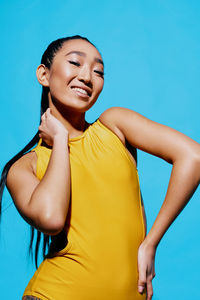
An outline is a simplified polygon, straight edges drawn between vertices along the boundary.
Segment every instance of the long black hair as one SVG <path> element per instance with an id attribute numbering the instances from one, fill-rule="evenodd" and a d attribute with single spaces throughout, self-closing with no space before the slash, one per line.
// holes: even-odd
<path id="1" fill-rule="evenodd" d="M 37 132 L 27 145 L 18 153 L 11 159 L 6 163 L 2 171 L 0 181 L 0 221 L 1 217 L 2 210 L 1 212 L 3 192 L 6 185 L 6 181 L 8 172 L 13 163 L 14 163 L 25 154 L 33 147 L 38 143 L 40 138 L 39 135 L 39 129 Z M 84 40 L 88 42 L 94 46 L 94 44 L 90 42 L 87 38 L 79 35 L 76 35 L 67 37 L 60 38 L 50 43 L 45 51 L 42 56 L 41 63 L 45 65 L 50 70 L 53 60 L 53 59 L 56 54 L 62 47 L 64 43 L 70 40 L 76 39 L 80 39 Z M 56 250 L 54 246 L 60 243 L 60 247 L 65 239 L 64 232 L 62 232 L 55 236 L 51 236 L 51 245 L 50 242 L 50 236 L 46 234 L 42 233 L 43 235 L 43 258 L 51 257 L 53 253 Z M 37 264 L 39 247 L 41 239 L 41 232 L 36 229 L 30 225 L 31 233 L 30 243 L 29 248 L 29 254 L 32 258 L 32 249 L 34 237 L 35 229 L 37 232 L 37 237 L 35 249 L 35 262 L 36 270 L 38 267 L 38 262 Z M 48 95 L 49 87 L 42 87 L 41 103 L 40 114 L 40 124 L 41 122 L 41 117 L 46 110 L 49 106 Z M 45 256 L 46 246 L 48 248 L 48 252 Z"/>

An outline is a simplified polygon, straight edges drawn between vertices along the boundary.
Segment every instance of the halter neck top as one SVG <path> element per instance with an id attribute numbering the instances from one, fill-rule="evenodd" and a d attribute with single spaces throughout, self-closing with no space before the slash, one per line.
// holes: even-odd
<path id="1" fill-rule="evenodd" d="M 68 243 L 63 248 L 56 252 L 55 256 L 44 259 L 29 282 L 22 296 L 29 295 L 37 297 L 43 300 L 146 300 L 146 294 L 140 295 L 137 290 L 138 279 L 137 260 L 138 247 L 145 238 L 145 227 L 142 213 L 140 189 L 138 171 L 130 157 L 125 146 L 115 133 L 97 119 L 81 135 L 68 139 L 71 174 L 71 195 L 65 232 Z M 31 150 L 37 153 L 37 177 L 41 181 L 47 168 L 52 150 L 41 145 L 41 138 L 36 147 Z"/>

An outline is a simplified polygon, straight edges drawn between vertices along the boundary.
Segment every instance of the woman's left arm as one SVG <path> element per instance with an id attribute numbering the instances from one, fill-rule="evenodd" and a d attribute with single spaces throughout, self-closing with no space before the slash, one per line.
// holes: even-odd
<path id="1" fill-rule="evenodd" d="M 188 202 L 194 193 L 200 182 L 200 144 L 184 134 L 172 128 L 153 121 L 134 111 L 123 107 L 112 107 L 103 112 L 105 118 L 112 121 L 116 127 L 124 136 L 130 144 L 137 148 L 163 159 L 173 165 L 167 191 L 164 201 L 152 227 L 140 247 L 138 253 L 139 282 L 137 290 L 142 291 L 146 286 L 148 295 L 147 299 L 151 299 L 153 292 L 151 280 L 155 276 L 154 265 L 155 251 L 161 239 L 166 231 Z"/>

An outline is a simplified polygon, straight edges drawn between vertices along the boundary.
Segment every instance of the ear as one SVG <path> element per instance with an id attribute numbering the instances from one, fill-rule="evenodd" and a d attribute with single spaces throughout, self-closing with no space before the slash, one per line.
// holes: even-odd
<path id="1" fill-rule="evenodd" d="M 50 86 L 49 85 L 48 76 L 49 78 L 49 71 L 47 67 L 43 64 L 41 64 L 37 67 L 36 74 L 37 78 L 40 84 L 46 87 Z"/>

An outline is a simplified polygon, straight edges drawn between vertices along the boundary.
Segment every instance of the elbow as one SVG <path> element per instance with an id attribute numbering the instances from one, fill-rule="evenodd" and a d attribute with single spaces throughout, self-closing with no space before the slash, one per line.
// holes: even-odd
<path id="1" fill-rule="evenodd" d="M 194 163 L 196 167 L 196 172 L 198 177 L 198 181 L 200 184 L 200 150 L 199 153 L 195 155 L 194 159 Z"/>
<path id="2" fill-rule="evenodd" d="M 64 228 L 64 224 L 63 220 L 62 220 L 54 214 L 53 216 L 47 216 L 46 215 L 45 220 L 43 220 L 47 234 L 52 235 L 56 235 L 60 233 L 63 229 Z"/>
<path id="3" fill-rule="evenodd" d="M 191 151 L 188 156 L 187 159 L 188 162 L 189 160 L 189 164 L 191 168 L 192 172 L 195 176 L 195 180 L 196 178 L 197 182 L 200 182 L 200 151 L 200 147 L 196 150 L 198 151 Z"/>
<path id="4" fill-rule="evenodd" d="M 185 150 L 180 156 L 179 154 L 173 162 L 173 166 L 178 165 L 184 173 L 187 173 L 192 179 L 193 177 L 193 182 L 196 182 L 198 185 L 200 182 L 200 147 L 198 144 L 198 147 L 192 148 Z"/>
<path id="5" fill-rule="evenodd" d="M 45 234 L 50 235 L 56 235 L 60 233 L 63 229 L 65 224 L 65 216 L 63 216 L 61 212 L 64 210 L 62 208 L 62 210 L 57 207 L 51 207 L 50 205 L 49 198 L 44 199 L 46 197 L 43 197 L 44 202 L 39 207 L 38 202 L 40 201 L 37 201 L 37 211 L 36 208 L 36 203 L 34 207 L 33 204 L 34 202 L 32 198 L 31 204 L 33 205 L 28 209 L 31 211 L 31 217 L 27 219 L 29 220 L 27 222 L 38 230 Z M 40 200 L 42 198 L 41 194 L 40 196 Z"/>
<path id="6" fill-rule="evenodd" d="M 196 151 L 192 151 L 190 155 L 188 156 L 190 157 L 192 162 L 195 167 L 196 165 L 196 167 L 199 171 L 200 173 L 200 145 Z"/>
<path id="7" fill-rule="evenodd" d="M 34 220 L 35 219 L 25 219 L 30 225 L 36 229 L 44 234 L 49 235 L 56 235 L 60 233 L 63 229 L 64 227 L 63 223 L 59 222 L 54 221 L 56 220 L 48 219 L 43 217 L 42 219 L 41 217 Z"/>
<path id="8" fill-rule="evenodd" d="M 183 150 L 181 154 L 177 154 L 173 162 L 174 163 L 181 161 L 181 162 L 185 161 L 189 163 L 189 164 L 197 169 L 199 168 L 200 170 L 200 146 L 198 143 L 198 146 L 187 148 Z"/>
<path id="9" fill-rule="evenodd" d="M 60 233 L 63 229 L 65 224 L 62 219 L 57 216 L 55 212 L 54 215 L 46 214 L 44 217 L 44 215 L 38 219 L 36 228 L 41 231 L 45 234 L 50 235 L 56 235 Z"/>

